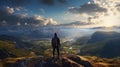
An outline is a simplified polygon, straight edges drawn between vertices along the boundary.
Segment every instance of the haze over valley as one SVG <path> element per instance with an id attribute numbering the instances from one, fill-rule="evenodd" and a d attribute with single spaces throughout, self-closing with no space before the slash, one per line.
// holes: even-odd
<path id="1" fill-rule="evenodd" d="M 120 1 L 118 0 L 0 0 L 0 67 L 69 67 L 119 67 L 120 65 L 120 12 Z M 58 33 L 57 34 L 60 39 L 61 46 L 60 47 L 60 57 L 52 57 L 52 50 L 51 41 L 54 35 L 54 33 Z"/>

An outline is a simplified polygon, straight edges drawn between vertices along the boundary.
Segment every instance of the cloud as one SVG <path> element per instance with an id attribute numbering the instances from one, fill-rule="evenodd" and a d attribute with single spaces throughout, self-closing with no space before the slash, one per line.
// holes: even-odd
<path id="1" fill-rule="evenodd" d="M 51 18 L 47 19 L 44 20 L 44 25 L 57 25 L 58 23 Z"/>
<path id="2" fill-rule="evenodd" d="M 0 25 L 20 25 L 18 26 L 22 25 L 26 25 L 39 26 L 53 25 L 57 25 L 57 22 L 51 18 L 45 18 L 39 15 L 29 16 L 27 13 L 23 14 L 14 14 L 15 10 L 14 12 L 14 8 L 9 7 L 5 7 L 7 8 L 0 9 Z"/>
<path id="3" fill-rule="evenodd" d="M 91 23 L 79 21 L 74 21 L 76 22 L 72 22 L 67 24 L 61 24 L 61 26 L 81 26 L 90 25 L 94 25 L 94 23 Z"/>
<path id="4" fill-rule="evenodd" d="M 12 14 L 12 13 L 16 12 L 14 10 L 14 8 L 11 8 L 7 6 L 6 9 L 7 12 Z"/>
<path id="5" fill-rule="evenodd" d="M 44 26 L 49 25 L 57 25 L 57 22 L 51 18 L 47 18 L 47 19 L 40 16 L 41 15 L 36 15 L 35 14 L 34 19 L 42 22 L 44 23 L 41 25 L 46 25 Z"/>
<path id="6" fill-rule="evenodd" d="M 120 2 L 120 0 L 107 0 L 109 1 L 116 2 Z"/>
<path id="7" fill-rule="evenodd" d="M 15 12 L 15 9 L 11 7 L 7 6 L 2 8 L 1 9 L 3 13 L 3 11 L 10 14 L 11 14 Z"/>
<path id="8" fill-rule="evenodd" d="M 78 14 L 86 13 L 89 14 L 94 14 L 98 12 L 107 12 L 107 9 L 99 6 L 98 4 L 90 3 L 92 4 L 86 3 L 88 4 L 85 4 L 79 7 L 71 7 L 67 10 L 71 13 Z"/>
<path id="9" fill-rule="evenodd" d="M 120 5 L 120 0 L 94 0 L 93 2 L 89 2 L 79 7 L 69 7 L 68 9 L 68 13 L 72 15 L 71 18 L 71 19 L 75 17 L 78 18 L 75 20 L 85 22 L 85 23 L 87 22 L 91 24 L 92 23 L 94 24 L 92 25 L 91 26 L 95 25 L 93 26 L 108 26 L 106 27 L 114 26 L 118 26 L 119 24 L 120 19 L 119 21 L 120 15 L 120 7 L 119 3 Z M 80 20 L 77 20 L 78 19 Z"/>
<path id="10" fill-rule="evenodd" d="M 15 7 L 16 12 L 17 11 L 24 10 L 26 10 L 21 7 Z"/>
<path id="11" fill-rule="evenodd" d="M 120 10 L 120 4 L 117 4 L 116 7 L 119 12 Z"/>

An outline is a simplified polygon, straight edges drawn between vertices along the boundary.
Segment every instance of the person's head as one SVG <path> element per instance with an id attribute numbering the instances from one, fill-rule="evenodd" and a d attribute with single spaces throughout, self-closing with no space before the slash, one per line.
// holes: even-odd
<path id="1" fill-rule="evenodd" d="M 57 37 L 57 33 L 54 33 L 54 37 Z"/>

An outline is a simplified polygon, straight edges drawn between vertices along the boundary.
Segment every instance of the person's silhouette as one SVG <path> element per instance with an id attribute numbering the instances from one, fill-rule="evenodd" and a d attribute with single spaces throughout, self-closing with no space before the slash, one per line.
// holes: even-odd
<path id="1" fill-rule="evenodd" d="M 57 50 L 58 58 L 60 54 L 59 50 L 60 44 L 60 40 L 58 36 L 57 37 L 57 33 L 54 33 L 54 38 L 53 36 L 52 40 L 51 44 L 52 42 L 53 53 L 53 57 L 55 57 L 55 50 Z"/>

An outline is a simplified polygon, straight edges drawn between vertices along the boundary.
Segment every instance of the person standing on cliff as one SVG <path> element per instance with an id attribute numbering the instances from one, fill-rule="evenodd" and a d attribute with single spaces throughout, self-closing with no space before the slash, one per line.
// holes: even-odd
<path id="1" fill-rule="evenodd" d="M 54 37 L 53 37 L 51 42 L 53 50 L 53 57 L 55 57 L 55 50 L 57 50 L 57 54 L 59 58 L 60 52 L 59 50 L 60 46 L 60 40 L 58 36 L 57 37 L 57 33 L 54 33 Z"/>

